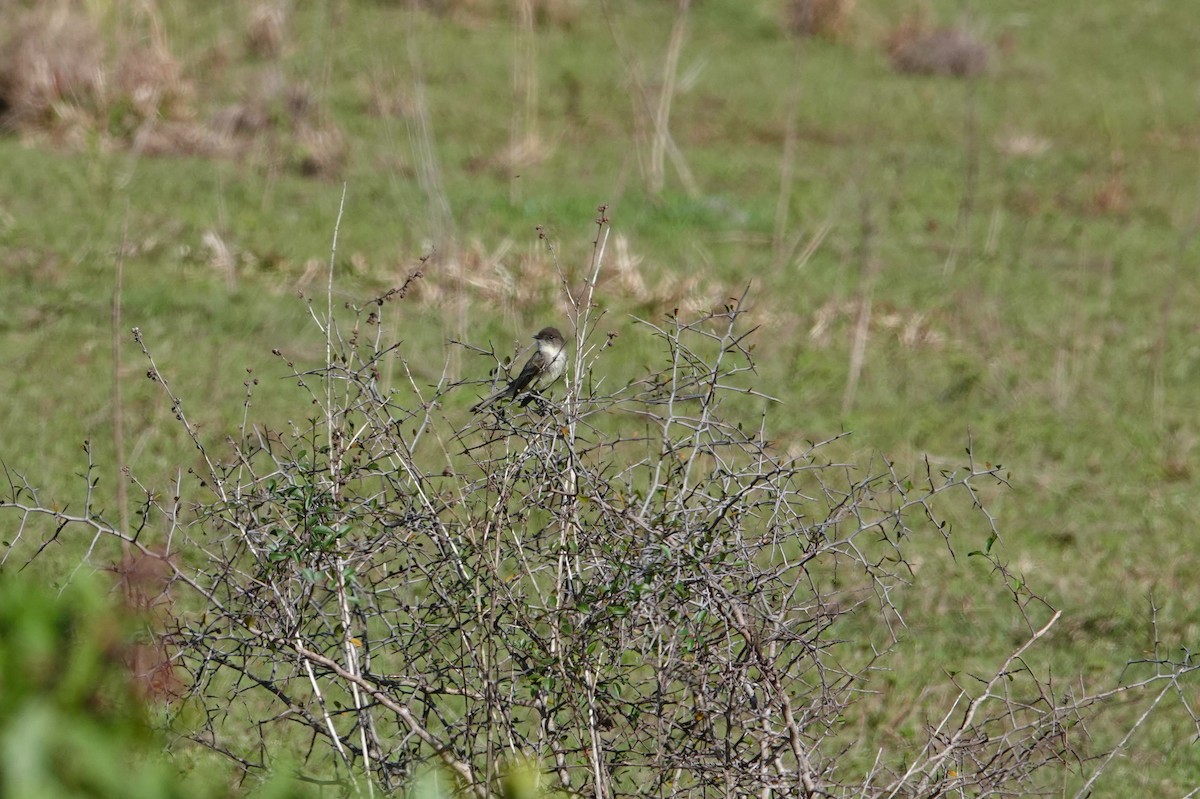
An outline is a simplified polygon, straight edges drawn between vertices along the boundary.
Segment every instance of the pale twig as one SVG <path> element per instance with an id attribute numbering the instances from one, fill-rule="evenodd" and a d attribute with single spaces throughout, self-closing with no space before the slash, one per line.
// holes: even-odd
<path id="1" fill-rule="evenodd" d="M 969 701 L 962 720 L 949 740 L 938 755 L 929 760 L 915 759 L 901 779 L 896 782 L 887 798 L 892 799 L 905 787 L 912 776 L 919 771 L 925 776 L 916 789 L 919 794 L 927 788 L 929 777 L 936 773 L 950 756 L 956 753 L 964 738 L 971 731 L 975 717 L 984 703 L 1000 696 L 992 692 L 998 684 L 1009 676 L 1012 664 L 1022 658 L 1025 652 L 1047 634 L 1063 614 L 1059 609 L 1042 627 L 1037 630 L 1016 650 L 1008 656 L 1003 664 L 988 681 L 979 695 Z M 938 731 L 944 726 L 954 711 L 953 707 L 943 718 Z M 929 747 L 938 739 L 936 735 L 931 737 Z"/>
<path id="2" fill-rule="evenodd" d="M 124 410 L 121 373 L 122 362 L 121 353 L 122 326 L 121 322 L 124 260 L 127 244 L 129 207 L 127 201 L 121 241 L 116 255 L 112 309 L 111 349 L 112 355 L 112 415 L 114 451 L 117 477 L 117 504 L 121 528 L 127 532 L 130 528 L 128 497 L 128 479 L 124 432 Z M 128 560 L 129 552 L 127 546 L 123 551 L 123 556 Z"/>
<path id="3" fill-rule="evenodd" d="M 864 195 L 861 206 L 861 232 L 859 254 L 860 263 L 857 316 L 852 341 L 848 368 L 841 409 L 843 415 L 849 414 L 853 407 L 858 386 L 865 363 L 865 355 L 869 337 L 873 303 L 873 292 L 877 269 L 876 260 L 873 251 L 874 229 L 868 200 Z"/>

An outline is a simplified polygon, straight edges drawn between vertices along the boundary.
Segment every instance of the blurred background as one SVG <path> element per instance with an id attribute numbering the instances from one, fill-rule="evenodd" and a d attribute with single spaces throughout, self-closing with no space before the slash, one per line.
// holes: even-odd
<path id="1" fill-rule="evenodd" d="M 1192 4 L 1167 0 L 1068 2 L 936 0 L 322 0 L 311 2 L 0 1 L 0 461 L 41 489 L 44 502 L 79 502 L 89 439 L 101 479 L 94 491 L 116 507 L 122 468 L 148 485 L 164 484 L 198 457 L 128 331 L 136 325 L 202 434 L 220 442 L 246 413 L 247 369 L 263 380 L 250 413 L 277 426 L 305 411 L 306 395 L 286 390 L 276 348 L 298 364 L 323 362 L 325 344 L 305 298 L 323 302 L 332 259 L 336 303 L 359 306 L 414 277 L 385 326 L 417 382 L 487 378 L 487 367 L 449 340 L 510 352 L 544 324 L 566 325 L 562 280 L 579 281 L 592 257 L 600 205 L 611 224 L 598 292 L 613 374 L 636 374 L 654 356 L 631 317 L 698 316 L 747 291 L 760 390 L 781 402 L 748 401 L 736 410 L 755 423 L 765 410 L 775 447 L 787 453 L 850 430 L 834 451 L 853 464 L 883 453 L 904 473 L 961 465 L 969 443 L 977 460 L 1008 467 L 1012 488 L 989 498 L 1002 535 L 997 549 L 1029 586 L 1065 612 L 1046 663 L 1058 673 L 1110 680 L 1156 645 L 1189 649 L 1200 640 L 1198 461 L 1200 436 L 1200 33 Z M 913 641 L 863 736 L 903 736 L 919 723 L 925 672 L 996 661 L 1021 631 L 978 584 L 980 565 L 932 545 L 915 567 L 939 570 L 937 589 L 907 598 Z M 1137 761 L 1117 770 L 1113 795 L 1182 795 L 1200 784 L 1189 687 L 1137 740 Z M 460 421 L 476 395 L 464 388 L 444 412 Z M 54 584 L 67 579 L 69 553 L 43 567 Z M 963 529 L 970 549 L 987 531 Z"/>

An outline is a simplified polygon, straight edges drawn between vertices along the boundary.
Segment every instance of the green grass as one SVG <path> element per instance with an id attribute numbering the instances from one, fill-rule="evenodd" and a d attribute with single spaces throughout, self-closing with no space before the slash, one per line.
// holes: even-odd
<path id="1" fill-rule="evenodd" d="M 782 398 L 769 423 L 782 447 L 854 430 L 839 451 L 860 462 L 881 451 L 912 471 L 926 452 L 938 464 L 958 464 L 970 433 L 978 457 L 1010 467 L 1014 489 L 995 498 L 1005 558 L 1066 614 L 1045 653 L 1057 672 L 1110 679 L 1149 646 L 1148 594 L 1159 603 L 1160 637 L 1174 646 L 1193 646 L 1200 629 L 1196 547 L 1200 381 L 1195 264 L 1200 143 L 1193 75 L 1194 15 L 1185 3 L 970 4 L 989 37 L 1012 32 L 1015 49 L 974 85 L 890 73 L 877 39 L 899 16 L 888 4 L 861 2 L 860 29 L 849 43 L 810 42 L 799 53 L 777 32 L 771 4 L 696 3 L 679 67 L 697 78 L 674 98 L 671 130 L 701 190 L 690 197 L 668 165 L 668 189 L 657 198 L 645 191 L 629 67 L 654 91 L 672 20 L 670 3 L 612 2 L 611 28 L 599 13 L 583 13 L 572 27 L 538 30 L 539 129 L 547 156 L 511 177 L 485 164 L 511 140 L 515 31 L 503 17 L 466 24 L 418 16 L 390 3 L 300 4 L 283 69 L 310 85 L 351 142 L 338 254 L 338 301 L 358 301 L 404 278 L 437 235 L 405 119 L 367 115 L 373 85 L 411 97 L 415 59 L 426 82 L 433 138 L 455 227 L 443 250 L 492 252 L 511 240 L 510 268 L 539 258 L 535 225 L 547 226 L 567 272 L 577 276 L 590 251 L 595 207 L 602 201 L 652 287 L 666 275 L 693 275 L 729 297 L 751 284 L 761 391 Z M 135 158 L 127 153 L 55 151 L 0 137 L 5 190 L 0 196 L 0 355 L 8 367 L 0 404 L 0 459 L 63 501 L 78 500 L 83 438 L 92 438 L 111 491 L 111 299 L 117 254 L 124 242 L 123 328 L 137 325 L 205 435 L 217 442 L 241 420 L 247 366 L 262 378 L 251 416 L 274 425 L 308 412 L 270 349 L 313 364 L 323 356 L 323 339 L 294 293 L 309 260 L 326 261 L 342 186 L 252 164 L 183 157 Z M 994 667 L 1013 644 L 1006 605 L 974 596 L 979 565 L 929 546 L 925 568 L 939 570 L 939 596 L 910 596 L 913 638 L 877 711 L 881 720 L 919 695 L 926 675 L 967 661 Z M 557 315 L 546 302 L 488 298 L 454 286 L 434 260 L 424 280 L 456 297 L 454 308 L 415 299 L 396 306 L 391 334 L 417 353 L 464 334 L 502 348 Z M 196 458 L 125 334 L 121 375 L 129 466 L 147 482 L 158 483 Z M 184 3 L 164 10 L 172 45 L 187 64 L 219 47 L 233 55 L 223 77 L 200 90 L 205 102 L 228 102 L 262 65 L 240 56 L 237 3 Z M 1110 795 L 1183 794 L 1200 780 L 1189 753 L 1194 730 L 1171 714 L 1134 742 L 1152 766 L 1118 765 L 1106 785 Z M 798 80 L 796 159 L 785 232 L 810 237 L 828 222 L 828 234 L 806 263 L 777 264 L 772 247 L 789 92 Z M 671 311 L 678 298 L 638 300 L 610 282 L 601 329 L 622 332 L 610 361 L 632 370 L 650 355 L 625 313 L 654 318 Z M 861 275 L 862 209 L 872 222 L 873 323 L 854 406 L 841 410 Z M 212 268 L 201 237 L 212 229 L 241 254 L 232 285 Z M 1047 143 L 1041 155 L 1007 155 L 1002 143 L 1022 134 Z M 970 160 L 978 169 L 969 216 L 961 212 Z M 1099 198 L 1111 179 L 1128 195 L 1107 210 Z M 449 415 L 456 419 L 473 397 L 465 390 Z M 933 4 L 950 21 L 963 4 Z M 827 336 L 809 332 L 831 311 Z M 967 550 L 985 533 L 963 528 Z M 467 358 L 455 377 L 476 377 Z M 441 357 L 419 376 L 434 381 Z M 324 272 L 306 290 L 320 297 Z M 904 341 L 905 325 L 927 335 Z"/>

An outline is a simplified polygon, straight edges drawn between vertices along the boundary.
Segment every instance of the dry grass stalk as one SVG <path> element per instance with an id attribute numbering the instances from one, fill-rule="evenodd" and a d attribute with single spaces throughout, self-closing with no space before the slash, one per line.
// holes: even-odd
<path id="1" fill-rule="evenodd" d="M 533 0 L 520 0 L 516 3 L 517 21 L 516 55 L 513 71 L 514 90 L 513 117 L 510 130 L 510 142 L 501 164 L 509 180 L 510 199 L 515 201 L 520 192 L 519 171 L 527 165 L 540 160 L 542 153 L 538 124 L 538 99 L 539 89 Z"/>
<path id="2" fill-rule="evenodd" d="M 649 191 L 656 195 L 662 192 L 665 182 L 664 158 L 671 140 L 669 129 L 670 108 L 675 94 L 679 59 L 685 39 L 690 0 L 679 0 L 675 23 L 672 29 L 663 71 L 663 80 L 654 117 L 654 134 L 652 139 L 647 178 Z"/>
<path id="3" fill-rule="evenodd" d="M 237 255 L 233 247 L 215 231 L 207 230 L 202 234 L 201 241 L 203 246 L 209 253 L 208 264 L 215 272 L 224 276 L 228 289 L 233 290 L 236 286 Z"/>
<path id="4" fill-rule="evenodd" d="M 277 58 L 282 54 L 287 38 L 287 27 L 290 10 L 286 3 L 277 0 L 273 2 L 258 2 L 250 11 L 245 34 L 245 41 L 248 51 L 257 56 L 272 59 Z"/>

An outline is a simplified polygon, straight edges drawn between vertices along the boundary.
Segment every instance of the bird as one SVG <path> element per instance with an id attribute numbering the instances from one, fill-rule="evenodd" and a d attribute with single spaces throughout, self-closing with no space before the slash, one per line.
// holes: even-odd
<path id="1" fill-rule="evenodd" d="M 539 391 L 548 387 L 560 378 L 564 373 L 567 361 L 565 340 L 561 332 L 555 327 L 544 327 L 533 336 L 536 345 L 536 349 L 518 375 L 503 388 L 482 400 L 471 408 L 471 413 L 478 413 L 501 399 L 515 400 L 521 393 Z"/>

